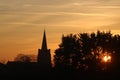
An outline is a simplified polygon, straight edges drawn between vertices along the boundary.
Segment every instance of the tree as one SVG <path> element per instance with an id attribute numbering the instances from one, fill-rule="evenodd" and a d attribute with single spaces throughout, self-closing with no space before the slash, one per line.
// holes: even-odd
<path id="1" fill-rule="evenodd" d="M 74 34 L 76 35 L 71 34 L 66 36 L 62 36 L 62 40 L 61 44 L 60 44 L 58 49 L 55 50 L 55 60 L 54 58 L 55 63 L 55 67 L 60 68 L 69 68 L 83 70 L 89 70 L 96 71 L 96 69 L 103 70 L 101 69 L 105 67 L 100 65 L 102 65 L 101 61 L 103 56 L 102 55 L 106 54 L 106 53 L 110 55 L 118 54 L 120 51 L 119 44 L 120 46 L 120 36 L 112 36 L 111 32 L 109 31 L 110 32 L 106 32 L 102 31 L 104 32 L 97 31 L 97 33 L 92 33 L 90 34 L 86 33 Z M 115 41 L 115 45 L 114 43 Z"/>
<path id="2" fill-rule="evenodd" d="M 36 56 L 34 55 L 28 55 L 22 54 L 18 54 L 14 59 L 14 61 L 21 62 L 36 62 L 37 60 L 36 61 Z"/>
<path id="3" fill-rule="evenodd" d="M 89 70 L 93 70 L 91 71 L 98 69 L 102 69 L 100 68 L 99 68 L 101 64 L 101 54 L 102 56 L 105 52 L 110 53 L 112 53 L 113 50 L 111 50 L 112 45 L 111 43 L 112 35 L 110 31 L 108 32 L 106 32 L 102 31 L 104 32 L 97 31 L 96 35 L 95 33 L 87 34 L 89 33 L 81 33 L 77 36 L 79 36 L 79 39 L 81 43 L 83 56 L 84 60 L 82 60 L 83 64 L 87 66 Z"/>
<path id="4" fill-rule="evenodd" d="M 76 35 L 70 34 L 71 35 L 63 36 L 62 37 L 62 42 L 59 46 L 59 48 L 55 50 L 55 58 L 54 56 L 55 66 L 58 68 L 70 68 L 74 69 L 78 67 L 79 63 L 79 59 L 81 55 L 80 52 L 80 44 L 79 40 L 78 40 Z"/>

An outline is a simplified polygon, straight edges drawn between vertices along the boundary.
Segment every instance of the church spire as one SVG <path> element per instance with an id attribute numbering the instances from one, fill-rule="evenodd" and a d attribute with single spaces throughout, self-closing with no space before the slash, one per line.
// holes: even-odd
<path id="1" fill-rule="evenodd" d="M 43 39 L 41 49 L 38 49 L 38 60 L 37 58 L 38 62 L 39 63 L 41 64 L 41 66 L 46 67 L 51 67 L 51 58 L 50 49 L 47 48 L 47 44 L 46 33 L 44 29 Z"/>
<path id="2" fill-rule="evenodd" d="M 42 48 L 41 49 L 45 51 L 46 49 L 47 51 L 47 46 L 46 33 L 44 29 L 43 39 L 42 44 Z"/>

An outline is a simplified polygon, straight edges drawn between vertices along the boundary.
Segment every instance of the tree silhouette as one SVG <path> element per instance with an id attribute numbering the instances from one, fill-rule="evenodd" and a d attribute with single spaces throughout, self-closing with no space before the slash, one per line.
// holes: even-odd
<path id="1" fill-rule="evenodd" d="M 109 32 L 105 32 L 107 33 L 103 32 L 97 31 L 96 35 L 95 33 L 87 34 L 89 33 L 83 33 L 81 34 L 80 32 L 79 36 L 80 40 L 82 44 L 81 43 L 82 47 L 82 52 L 84 55 L 85 60 L 84 58 L 84 65 L 85 63 L 87 67 L 88 65 L 89 70 L 95 70 L 99 68 L 97 67 L 101 67 L 98 65 L 102 65 L 100 63 L 101 57 L 100 59 L 100 55 L 104 54 L 107 50 L 107 52 L 112 52 L 110 51 L 111 45 L 111 41 L 110 43 L 112 36 L 113 35 Z"/>
<path id="2" fill-rule="evenodd" d="M 120 42 L 120 37 L 119 35 L 115 35 L 113 36 L 110 31 L 106 32 L 102 31 L 104 32 L 97 31 L 97 33 L 94 33 L 94 32 L 90 34 L 86 33 L 82 33 L 76 34 L 75 35 L 71 34 L 66 36 L 62 36 L 62 43 L 60 44 L 58 49 L 56 49 L 55 54 L 55 67 L 59 68 L 60 67 L 65 68 L 69 68 L 83 70 L 90 70 L 94 71 L 99 70 L 103 70 L 105 66 L 104 65 L 102 61 L 102 59 L 103 55 L 108 54 L 106 55 L 111 55 L 113 60 L 111 63 L 116 62 L 114 61 L 118 62 L 119 61 L 118 55 L 120 58 L 120 46 L 119 48 Z"/>
<path id="3" fill-rule="evenodd" d="M 14 61 L 19 62 L 31 62 L 31 58 L 28 56 L 24 54 L 18 54 L 14 59 Z"/>
<path id="4" fill-rule="evenodd" d="M 62 42 L 59 46 L 59 48 L 55 51 L 55 55 L 56 54 L 54 59 L 55 63 L 55 66 L 57 66 L 57 68 L 70 68 L 74 69 L 78 67 L 79 63 L 79 59 L 81 55 L 80 50 L 80 44 L 79 40 L 78 40 L 76 35 L 70 34 L 71 35 L 63 36 L 62 37 Z"/>
<path id="5" fill-rule="evenodd" d="M 19 62 L 37 62 L 37 56 L 33 54 L 28 54 L 30 55 L 24 54 L 18 54 L 14 59 L 14 61 Z"/>
<path id="6" fill-rule="evenodd" d="M 120 67 L 119 63 L 120 65 L 120 35 L 114 35 L 112 38 L 111 42 L 112 42 L 111 46 L 112 44 L 111 49 L 112 50 L 114 54 L 112 55 L 113 57 L 112 61 L 114 66 L 118 68 Z"/>

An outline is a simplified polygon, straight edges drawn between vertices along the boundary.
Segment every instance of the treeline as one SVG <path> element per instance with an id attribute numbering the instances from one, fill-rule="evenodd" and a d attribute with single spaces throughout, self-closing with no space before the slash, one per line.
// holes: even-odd
<path id="1" fill-rule="evenodd" d="M 70 69 L 82 71 L 99 71 L 109 69 L 116 69 L 120 67 L 120 36 L 119 34 L 113 35 L 109 30 L 108 32 L 102 31 L 98 31 L 95 33 L 96 32 L 90 33 L 85 33 L 73 34 L 69 34 L 65 36 L 63 34 L 62 39 L 62 40 L 60 44 L 59 43 L 59 48 L 55 50 L 54 62 L 55 68 L 60 70 L 63 69 Z M 31 55 L 23 54 L 18 54 L 14 59 L 15 62 L 37 62 L 37 56 L 32 54 Z M 109 55 L 111 59 L 111 60 L 107 62 L 103 61 L 104 57 L 104 56 Z"/>
<path id="2" fill-rule="evenodd" d="M 120 36 L 119 34 L 113 35 L 109 30 L 108 32 L 102 31 L 98 31 L 95 33 L 85 33 L 73 34 L 69 34 L 65 36 L 63 34 L 62 39 L 62 40 L 58 47 L 55 51 L 54 60 L 54 67 L 49 67 L 49 68 L 45 66 L 45 67 L 37 63 L 37 56 L 35 55 L 31 55 L 19 54 L 14 58 L 14 62 L 11 63 L 6 65 L 0 64 L 0 75 L 12 77 L 10 76 L 16 76 L 20 77 L 22 76 L 28 78 L 40 78 L 38 79 L 46 78 L 54 80 L 89 80 L 87 79 L 94 80 L 103 80 L 118 79 L 120 75 L 120 51 Z M 17 64 L 15 63 L 18 62 Z"/>
<path id="3" fill-rule="evenodd" d="M 60 70 L 63 69 L 67 69 L 83 71 L 103 71 L 107 69 L 111 70 L 113 69 L 117 69 L 119 67 L 120 59 L 120 35 L 113 35 L 110 31 L 106 32 L 98 31 L 95 34 L 94 32 L 90 34 L 88 33 L 70 34 L 66 36 L 63 35 L 62 37 L 62 41 L 59 45 L 59 48 L 55 50 L 54 63 L 55 61 L 55 68 Z M 107 58 L 108 58 L 112 59 L 108 62 L 103 60 Z M 109 57 L 106 56 L 110 55 L 109 56 Z"/>

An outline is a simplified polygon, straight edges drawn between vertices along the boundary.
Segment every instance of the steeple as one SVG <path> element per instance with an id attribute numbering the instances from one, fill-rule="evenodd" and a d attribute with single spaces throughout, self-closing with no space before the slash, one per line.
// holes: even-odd
<path id="1" fill-rule="evenodd" d="M 47 44 L 46 33 L 44 29 L 43 39 L 41 49 L 38 49 L 38 59 L 37 59 L 39 64 L 44 67 L 46 66 L 47 67 L 51 67 L 51 58 L 50 49 L 47 48 Z"/>
<path id="2" fill-rule="evenodd" d="M 41 49 L 45 51 L 46 49 L 47 51 L 47 46 L 46 33 L 44 29 L 43 39 L 42 44 L 42 45 Z"/>

